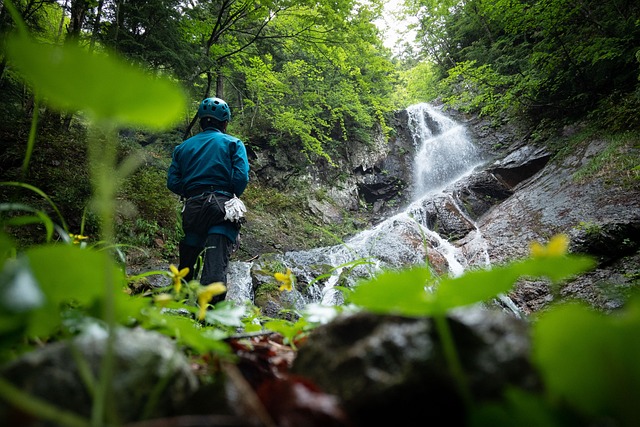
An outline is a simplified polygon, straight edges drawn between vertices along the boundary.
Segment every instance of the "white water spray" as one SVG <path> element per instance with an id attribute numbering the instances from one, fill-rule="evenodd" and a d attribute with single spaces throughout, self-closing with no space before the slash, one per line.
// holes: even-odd
<path id="1" fill-rule="evenodd" d="M 446 116 L 439 110 L 429 104 L 421 103 L 407 107 L 408 123 L 416 149 L 416 154 L 414 162 L 414 198 L 419 198 L 433 192 L 439 192 L 449 184 L 453 183 L 472 171 L 480 162 L 480 157 L 476 148 L 468 138 L 465 127 Z"/>

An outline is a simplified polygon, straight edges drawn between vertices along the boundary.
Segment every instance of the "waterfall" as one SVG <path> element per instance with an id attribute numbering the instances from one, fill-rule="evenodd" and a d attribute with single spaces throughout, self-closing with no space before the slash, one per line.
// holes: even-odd
<path id="1" fill-rule="evenodd" d="M 408 119 L 408 125 L 411 132 L 416 152 L 414 163 L 414 198 L 418 198 L 433 192 L 441 191 L 448 185 L 462 178 L 480 164 L 480 157 L 475 146 L 471 142 L 466 133 L 466 128 L 445 115 L 439 110 L 429 104 L 421 103 L 407 107 Z"/>
<path id="2" fill-rule="evenodd" d="M 480 231 L 452 195 L 446 193 L 446 188 L 466 176 L 470 175 L 482 161 L 480 154 L 468 137 L 465 127 L 445 115 L 437 108 L 429 104 L 421 103 L 408 107 L 408 123 L 415 147 L 413 201 L 401 212 L 387 219 L 370 229 L 361 232 L 339 245 L 317 248 L 311 250 L 288 252 L 280 256 L 280 261 L 291 269 L 301 283 L 313 283 L 305 291 L 305 297 L 298 291 L 291 292 L 289 303 L 301 309 L 307 304 L 337 305 L 342 304 L 342 294 L 334 288 L 340 286 L 352 287 L 360 279 L 370 278 L 384 268 L 398 268 L 429 263 L 433 268 L 435 259 L 444 270 L 437 273 L 460 276 L 469 265 L 489 265 L 489 258 Z M 457 210 L 456 218 L 467 223 L 473 224 L 477 249 L 474 255 L 481 258 L 470 263 L 460 249 L 452 244 L 431 228 L 433 215 L 428 208 L 443 199 Z M 322 272 L 323 280 L 317 280 L 318 266 L 331 266 L 331 273 Z M 514 312 L 515 304 L 503 301 Z"/>

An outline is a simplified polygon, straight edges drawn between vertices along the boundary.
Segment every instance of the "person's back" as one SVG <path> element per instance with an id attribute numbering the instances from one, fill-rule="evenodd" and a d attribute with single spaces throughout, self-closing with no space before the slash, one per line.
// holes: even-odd
<path id="1" fill-rule="evenodd" d="M 241 227 L 240 222 L 225 221 L 225 203 L 234 197 L 242 195 L 249 181 L 249 167 L 245 145 L 241 140 L 225 133 L 228 122 L 231 117 L 229 108 L 225 101 L 218 98 L 207 98 L 201 102 L 198 112 L 202 132 L 188 139 L 174 149 L 167 179 L 167 187 L 186 200 L 182 215 L 184 237 L 180 243 L 180 269 L 189 267 L 190 271 L 185 280 L 189 280 L 197 275 L 195 268 L 200 254 L 204 251 L 201 283 L 205 285 L 215 282 L 226 282 L 228 262 Z M 223 294 L 218 300 L 225 299 Z"/>
<path id="2" fill-rule="evenodd" d="M 246 151 L 241 141 L 216 129 L 210 128 L 190 138 L 175 148 L 169 173 L 168 188 L 175 193 L 187 198 L 195 195 L 211 187 L 240 197 L 244 191 L 248 182 L 248 164 L 246 160 Z"/>

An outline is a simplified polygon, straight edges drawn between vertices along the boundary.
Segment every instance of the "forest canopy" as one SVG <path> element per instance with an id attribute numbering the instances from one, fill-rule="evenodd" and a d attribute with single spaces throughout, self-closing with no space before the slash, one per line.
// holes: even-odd
<path id="1" fill-rule="evenodd" d="M 640 3 L 632 0 L 597 1 L 593 0 L 473 0 L 455 1 L 407 0 L 407 13 L 418 16 L 417 34 L 420 54 L 434 62 L 437 76 L 440 81 L 438 96 L 455 107 L 488 115 L 528 116 L 538 119 L 560 117 L 576 120 L 593 111 L 607 112 L 607 125 L 621 129 L 638 126 L 636 110 L 640 103 L 640 93 L 638 84 L 640 55 Z"/>
<path id="2" fill-rule="evenodd" d="M 187 137 L 195 126 L 194 112 L 199 101 L 208 95 L 227 99 L 234 112 L 233 130 L 249 143 L 258 147 L 292 145 L 304 153 L 310 161 L 322 158 L 331 163 L 332 154 L 345 139 L 368 143 L 374 126 L 386 128 L 388 114 L 412 103 L 439 99 L 454 108 L 495 118 L 516 117 L 538 120 L 558 116 L 575 119 L 603 108 L 609 110 L 606 126 L 621 128 L 638 126 L 637 115 L 630 114 L 640 103 L 639 86 L 640 6 L 637 1 L 553 0 L 498 1 L 494 0 L 406 0 L 398 5 L 401 15 L 413 17 L 409 28 L 394 29 L 401 34 L 417 34 L 416 39 L 401 39 L 395 52 L 384 46 L 384 32 L 376 25 L 387 11 L 384 0 L 291 1 L 287 0 L 236 0 L 210 1 L 148 0 L 140 3 L 117 0 L 14 0 L 15 5 L 31 33 L 44 44 L 78 44 L 89 51 L 115 53 L 153 73 L 172 77 L 186 89 L 189 101 L 182 126 Z M 3 89 L 22 105 L 29 105 L 10 60 L 3 54 L 1 70 Z M 3 38 L 15 30 L 15 22 L 3 5 L 0 22 Z M 61 124 L 68 127 L 72 115 L 66 114 Z"/>

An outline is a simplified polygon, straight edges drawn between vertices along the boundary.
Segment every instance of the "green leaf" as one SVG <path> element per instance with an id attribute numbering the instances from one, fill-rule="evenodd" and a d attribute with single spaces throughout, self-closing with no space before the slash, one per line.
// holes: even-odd
<path id="1" fill-rule="evenodd" d="M 534 325 L 533 334 L 533 359 L 542 374 L 551 398 L 567 402 L 581 413 L 596 417 L 612 417 L 620 421 L 620 425 L 640 425 L 640 408 L 637 403 L 637 398 L 640 394 L 640 323 L 640 299 L 630 300 L 624 312 L 612 316 L 599 313 L 581 304 L 575 303 L 554 307 L 544 313 Z"/>
<path id="2" fill-rule="evenodd" d="M 529 427 L 539 426 L 552 427 L 560 427 L 568 425 L 564 421 L 560 414 L 556 413 L 554 409 L 541 395 L 530 393 L 514 388 L 510 388 L 505 391 L 503 400 L 498 402 L 483 403 L 473 408 L 470 418 L 470 427 L 483 427 L 487 426 L 498 427 L 508 427 L 512 426 Z"/>
<path id="3" fill-rule="evenodd" d="M 15 244 L 9 235 L 2 230 L 0 230 L 0 265 L 4 265 L 5 261 L 11 254 L 15 249 Z"/>
<path id="4" fill-rule="evenodd" d="M 513 264 L 514 271 L 523 276 L 527 276 L 546 277 L 556 283 L 575 275 L 592 269 L 596 265 L 596 261 L 591 257 L 576 255 L 570 255 L 566 256 L 559 256 L 532 258 L 521 262 Z"/>
<path id="5" fill-rule="evenodd" d="M 121 292 L 125 282 L 123 272 L 113 261 L 107 253 L 81 249 L 77 246 L 56 244 L 38 246 L 26 252 L 30 267 L 37 282 L 45 296 L 45 306 L 33 312 L 29 325 L 28 331 L 30 335 L 39 336 L 46 336 L 55 330 L 60 323 L 60 304 L 72 302 L 82 305 L 88 305 L 103 298 L 105 289 L 111 289 L 115 292 Z"/>
<path id="6" fill-rule="evenodd" d="M 285 342 L 292 346 L 295 350 L 295 338 L 304 332 L 305 328 L 308 324 L 304 318 L 301 318 L 294 323 L 283 319 L 274 319 L 265 323 L 264 326 L 267 329 L 280 334 L 284 337 Z"/>
<path id="7" fill-rule="evenodd" d="M 490 270 L 481 270 L 469 271 L 459 277 L 451 279 L 443 279 L 435 291 L 435 312 L 429 314 L 443 314 L 449 309 L 488 300 L 508 292 L 521 276 L 545 277 L 557 282 L 579 273 L 590 269 L 596 264 L 594 259 L 587 257 L 570 255 L 572 256 L 557 256 L 533 258 L 514 262 L 505 266 L 494 268 Z"/>
<path id="8" fill-rule="evenodd" d="M 434 312 L 428 314 L 443 314 L 450 309 L 457 307 L 471 304 L 488 300 L 510 290 L 518 277 L 517 273 L 512 266 L 505 268 L 497 268 L 489 270 L 475 270 L 467 272 L 463 275 L 455 278 L 445 278 L 439 283 L 435 292 L 435 297 Z"/>
<path id="9" fill-rule="evenodd" d="M 431 271 L 427 267 L 421 266 L 399 271 L 386 271 L 381 273 L 373 279 L 358 284 L 350 298 L 351 302 L 373 312 L 407 315 L 408 316 L 423 315 L 430 311 L 430 296 L 425 289 L 432 277 Z"/>
<path id="10" fill-rule="evenodd" d="M 521 276 L 547 277 L 556 281 L 592 268 L 595 262 L 592 258 L 578 256 L 556 256 L 535 258 L 514 262 L 501 267 L 468 271 L 459 277 L 451 278 L 446 277 L 436 284 L 427 267 L 415 267 L 401 271 L 387 271 L 370 280 L 356 286 L 350 299 L 353 303 L 373 312 L 416 316 L 441 315 L 453 308 L 486 301 L 501 294 L 507 293 Z M 434 287 L 434 292 L 427 291 L 427 286 Z"/>
<path id="11" fill-rule="evenodd" d="M 213 332 L 209 329 L 202 329 L 192 320 L 194 319 L 168 313 L 161 312 L 154 307 L 146 311 L 146 328 L 156 330 L 165 335 L 176 339 L 179 343 L 187 346 L 199 354 L 203 354 L 211 351 L 221 355 L 229 354 L 230 350 L 229 345 L 221 340 L 211 336 Z"/>
<path id="12" fill-rule="evenodd" d="M 6 54 L 28 83 L 55 108 L 66 110 L 83 110 L 96 119 L 111 120 L 128 125 L 136 125 L 153 128 L 166 128 L 180 119 L 185 109 L 186 101 L 184 93 L 177 84 L 166 78 L 158 78 L 146 73 L 142 69 L 129 64 L 115 55 L 93 54 L 79 46 L 71 44 L 60 46 L 39 43 L 24 37 L 13 36 L 6 41 Z"/>

